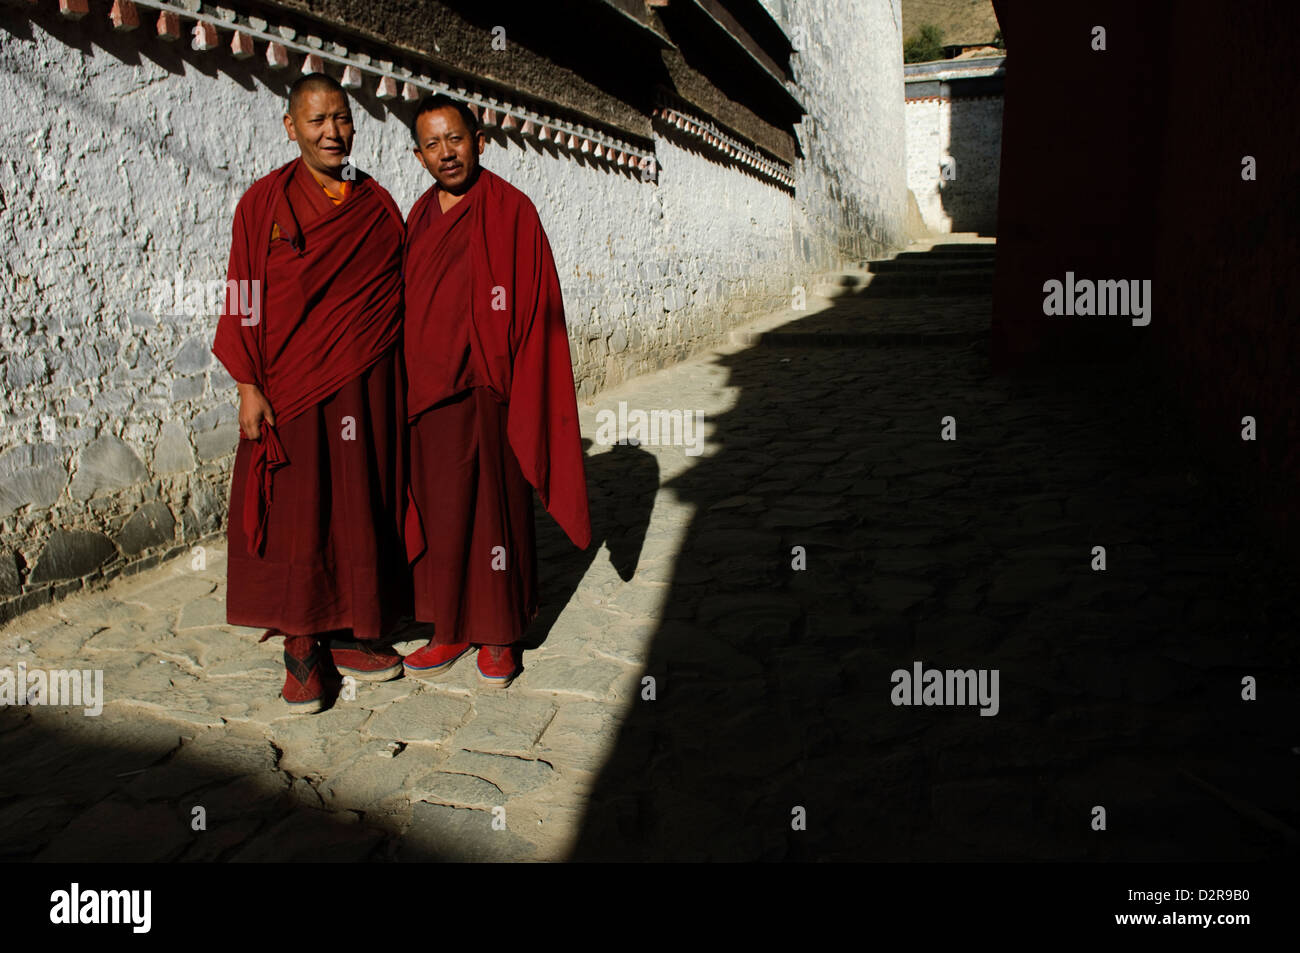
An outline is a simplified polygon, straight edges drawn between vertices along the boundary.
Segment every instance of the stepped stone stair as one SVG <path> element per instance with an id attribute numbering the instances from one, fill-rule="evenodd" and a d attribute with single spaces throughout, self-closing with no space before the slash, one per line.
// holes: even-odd
<path id="1" fill-rule="evenodd" d="M 978 344 L 986 339 L 990 323 L 996 239 L 967 233 L 937 235 L 912 244 L 889 258 L 855 263 L 810 285 L 807 311 L 784 310 L 762 317 L 729 333 L 731 342 L 744 345 L 808 346 L 912 344 L 949 346 Z"/>
<path id="2" fill-rule="evenodd" d="M 965 233 L 954 233 L 916 242 L 891 258 L 859 262 L 834 275 L 831 281 L 814 285 L 812 292 L 819 297 L 832 298 L 870 288 L 873 296 L 950 295 L 972 293 L 991 293 L 996 247 L 996 239 Z"/>

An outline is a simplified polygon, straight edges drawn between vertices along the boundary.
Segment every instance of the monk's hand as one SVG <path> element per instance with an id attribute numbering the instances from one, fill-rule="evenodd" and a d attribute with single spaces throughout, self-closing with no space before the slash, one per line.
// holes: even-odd
<path id="1" fill-rule="evenodd" d="M 242 433 L 249 439 L 255 440 L 260 439 L 262 421 L 274 426 L 275 422 L 271 406 L 259 388 L 251 384 L 238 383 L 240 405 L 238 417 Z"/>

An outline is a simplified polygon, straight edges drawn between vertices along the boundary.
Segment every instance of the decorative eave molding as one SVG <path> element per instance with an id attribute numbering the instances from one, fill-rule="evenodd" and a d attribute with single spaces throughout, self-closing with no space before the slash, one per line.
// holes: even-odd
<path id="1" fill-rule="evenodd" d="M 966 60 L 946 60 L 904 65 L 905 82 L 948 81 L 1006 75 L 1006 56 L 974 58 Z"/>
<path id="2" fill-rule="evenodd" d="M 932 103 L 950 103 L 957 102 L 964 103 L 983 100 L 1000 101 L 1005 98 L 1000 94 L 983 94 L 967 96 L 941 96 L 935 95 L 905 99 L 905 106 Z"/>
<path id="3" fill-rule="evenodd" d="M 904 94 L 906 102 L 950 101 L 1002 97 L 1006 69 L 1006 56 L 997 56 L 904 65 Z"/>
<path id="4" fill-rule="evenodd" d="M 1004 89 L 1004 80 L 1001 74 L 987 76 L 940 80 L 926 79 L 905 81 L 904 89 L 905 101 L 910 102 L 922 101 L 935 98 L 950 100 L 1001 97 Z"/>
<path id="5" fill-rule="evenodd" d="M 352 92 L 363 88 L 367 77 L 374 81 L 374 96 L 382 102 L 400 97 L 408 103 L 420 99 L 423 93 L 443 94 L 468 104 L 485 128 L 511 131 L 615 167 L 636 171 L 643 182 L 655 182 L 659 168 L 653 152 L 591 127 L 567 121 L 526 106 L 519 100 L 462 85 L 442 74 L 437 78 L 417 73 L 390 60 L 373 58 L 367 53 L 350 51 L 345 45 L 286 26 L 273 25 L 265 18 L 242 14 L 230 8 L 197 0 L 113 0 L 109 16 L 115 30 L 125 32 L 143 28 L 161 41 L 174 42 L 188 35 L 191 48 L 198 53 L 218 48 L 223 41 L 222 33 L 230 36 L 229 47 L 235 58 L 246 59 L 256 54 L 256 43 L 264 43 L 267 68 L 274 70 L 289 68 L 291 55 L 302 56 L 301 73 L 323 72 L 326 62 L 342 69 L 341 84 Z M 89 0 L 57 0 L 60 15 L 78 21 L 89 13 Z M 158 11 L 152 30 L 141 10 Z M 25 0 L 24 6 L 53 5 L 54 0 Z M 409 51 L 394 51 L 394 58 L 416 59 Z"/>
<path id="6" fill-rule="evenodd" d="M 720 155 L 730 162 L 750 169 L 760 176 L 791 190 L 796 186 L 790 166 L 761 152 L 755 147 L 725 132 L 712 122 L 684 110 L 680 104 L 670 103 L 661 96 L 659 105 L 654 109 L 653 117 L 660 122 L 695 140 L 704 147 Z"/>
<path id="7" fill-rule="evenodd" d="M 191 50 L 202 53 L 227 44 L 234 58 L 244 60 L 255 56 L 261 43 L 267 69 L 290 69 L 292 57 L 302 57 L 297 68 L 304 73 L 324 71 L 327 64 L 340 74 L 340 83 L 355 94 L 371 82 L 375 99 L 417 101 L 424 93 L 443 94 L 469 105 L 485 128 L 553 144 L 557 148 L 636 175 L 644 182 L 657 182 L 659 168 L 653 147 L 640 146 L 609 132 L 552 115 L 550 107 L 534 98 L 506 90 L 489 80 L 452 78 L 456 70 L 421 58 L 421 54 L 370 38 L 361 41 L 373 50 L 391 51 L 392 59 L 374 57 L 328 38 L 329 23 L 313 25 L 310 32 L 203 0 L 112 0 L 109 18 L 115 30 L 122 32 L 141 30 L 163 42 L 176 42 L 188 37 Z M 726 164 L 750 172 L 791 192 L 796 188 L 792 165 L 698 114 L 660 88 L 651 123 L 692 140 Z M 90 13 L 90 0 L 4 0 L 7 4 L 29 8 L 57 5 L 62 17 L 78 21 Z M 304 19 L 286 11 L 284 20 L 302 23 Z M 417 72 L 421 63 L 428 64 L 429 73 Z M 401 64 L 403 60 L 416 66 L 416 71 Z"/>

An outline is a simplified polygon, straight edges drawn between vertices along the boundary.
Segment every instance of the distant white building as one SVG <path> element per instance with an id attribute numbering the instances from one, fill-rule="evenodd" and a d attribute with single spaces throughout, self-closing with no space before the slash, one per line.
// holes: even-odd
<path id="1" fill-rule="evenodd" d="M 996 233 L 1005 56 L 943 60 L 904 66 L 907 137 L 907 179 L 926 227 L 934 233 L 975 232 L 992 235 Z"/>

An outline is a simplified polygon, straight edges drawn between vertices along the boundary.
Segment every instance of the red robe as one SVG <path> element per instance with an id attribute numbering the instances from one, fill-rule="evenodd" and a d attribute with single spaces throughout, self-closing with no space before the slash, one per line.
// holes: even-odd
<path id="1" fill-rule="evenodd" d="M 408 410 L 411 420 L 411 495 L 415 505 L 408 517 L 408 547 L 415 587 L 415 618 L 435 623 L 435 642 L 507 645 L 518 640 L 537 611 L 536 562 L 532 516 L 532 490 L 576 546 L 586 549 L 591 539 L 583 457 L 561 292 L 551 249 L 534 206 L 523 193 L 484 168 L 459 203 L 442 213 L 436 184 L 417 201 L 409 214 L 405 271 L 406 323 L 404 346 L 409 377 Z"/>
<path id="2" fill-rule="evenodd" d="M 402 321 L 401 265 L 404 230 L 401 215 L 388 193 L 369 177 L 361 176 L 345 199 L 335 206 L 299 158 L 253 184 L 236 208 L 228 281 L 259 283 L 260 297 L 229 285 L 213 351 L 236 381 L 256 384 L 271 405 L 276 425 L 263 424 L 259 440 L 240 439 L 232 479 L 229 525 L 227 617 L 231 624 L 271 628 L 291 634 L 314 634 L 350 628 L 358 639 L 380 638 L 407 606 L 403 561 L 405 380 L 399 350 Z M 261 303 L 245 317 L 241 304 Z"/>

